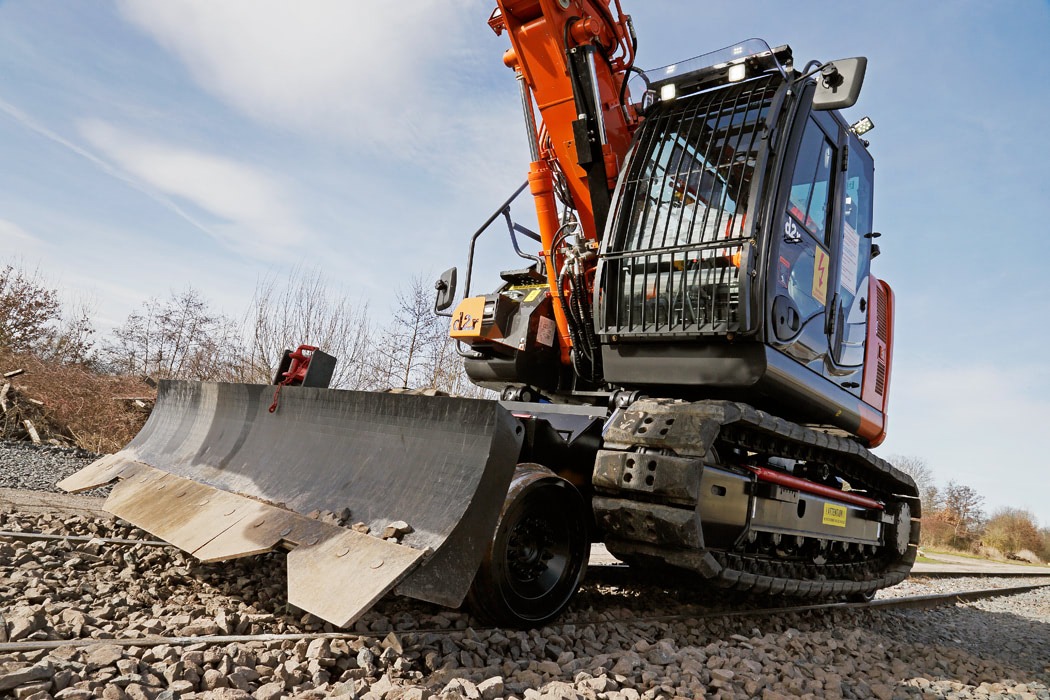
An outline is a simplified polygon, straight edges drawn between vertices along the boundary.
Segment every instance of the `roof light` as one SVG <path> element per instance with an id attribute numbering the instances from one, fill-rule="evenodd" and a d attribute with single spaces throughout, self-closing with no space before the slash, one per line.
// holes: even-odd
<path id="1" fill-rule="evenodd" d="M 850 130 L 859 137 L 870 131 L 874 128 L 874 124 L 870 118 L 866 116 L 852 125 Z"/>
<path id="2" fill-rule="evenodd" d="M 674 83 L 666 83 L 660 87 L 660 97 L 662 101 L 670 101 L 675 99 L 676 95 L 676 87 Z"/>
<path id="3" fill-rule="evenodd" d="M 785 45 L 773 49 L 763 40 L 753 39 L 702 56 L 644 72 L 646 87 L 660 94 L 664 84 L 675 82 L 674 99 L 729 83 L 736 83 L 766 72 L 777 71 L 785 81 L 789 80 L 788 72 L 791 68 L 791 49 Z"/>
<path id="4" fill-rule="evenodd" d="M 727 73 L 728 82 L 738 82 L 744 79 L 747 73 L 747 66 L 743 63 L 737 63 L 730 66 Z"/>

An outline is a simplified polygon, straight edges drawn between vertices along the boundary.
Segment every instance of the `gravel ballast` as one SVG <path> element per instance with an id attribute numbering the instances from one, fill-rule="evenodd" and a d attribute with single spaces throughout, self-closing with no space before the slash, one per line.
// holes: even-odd
<path id="1" fill-rule="evenodd" d="M 647 619 L 684 612 L 701 614 L 754 602 L 718 598 L 718 592 L 674 590 L 646 580 L 633 585 L 607 585 L 598 572 L 557 624 L 530 631 L 485 628 L 468 614 L 389 595 L 343 638 L 256 641 L 219 644 L 209 641 L 113 644 L 113 639 L 337 632 L 329 625 L 286 604 L 284 555 L 278 553 L 205 566 L 172 547 L 110 546 L 97 542 L 30 542 L 0 539 L 0 643 L 63 641 L 89 644 L 28 651 L 0 650 L 0 698 L 216 698 L 341 697 L 383 700 L 437 698 L 593 698 L 603 700 L 712 697 L 914 698 L 953 697 L 1050 698 L 1050 589 L 932 610 L 837 612 L 676 620 Z M 0 513 L 0 529 L 125 538 L 151 538 L 116 518 Z M 0 487 L 26 488 L 50 468 L 59 479 L 91 461 L 87 457 L 8 447 L 0 450 Z M 913 579 L 879 596 L 944 592 L 1045 581 L 1030 579 Z M 33 476 L 18 475 L 17 455 L 25 455 Z"/>
<path id="2" fill-rule="evenodd" d="M 0 487 L 55 492 L 64 492 L 54 484 L 95 461 L 100 456 L 79 449 L 50 446 L 40 446 L 29 443 L 9 442 L 0 442 Z M 91 495 L 105 495 L 107 489 L 96 489 L 87 493 Z"/>

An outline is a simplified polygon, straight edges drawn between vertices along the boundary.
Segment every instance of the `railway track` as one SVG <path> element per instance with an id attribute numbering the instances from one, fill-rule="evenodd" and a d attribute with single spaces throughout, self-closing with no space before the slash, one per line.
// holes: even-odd
<path id="1" fill-rule="evenodd" d="M 577 697 L 592 697 L 603 687 L 607 700 L 642 700 L 716 694 L 727 688 L 737 697 L 754 697 L 765 687 L 786 694 L 836 694 L 860 679 L 878 689 L 922 677 L 945 685 L 944 659 L 952 659 L 951 682 L 977 687 L 987 679 L 1019 678 L 1037 690 L 1050 673 L 1023 676 L 1011 669 L 1020 661 L 1038 671 L 1046 662 L 1025 657 L 1025 647 L 1036 657 L 1046 625 L 1031 628 L 1022 618 L 989 616 L 982 608 L 1039 610 L 1050 580 L 1028 579 L 953 582 L 914 581 L 901 586 L 919 594 L 859 603 L 770 604 L 771 598 L 700 588 L 684 590 L 680 581 L 662 579 L 616 564 L 592 565 L 578 601 L 555 623 L 539 630 L 521 631 L 475 626 L 468 614 L 391 597 L 347 632 L 327 629 L 280 604 L 280 555 L 207 566 L 103 513 L 90 499 L 51 518 L 46 496 L 31 493 L 33 515 L 22 514 L 9 490 L 0 495 L 0 546 L 19 555 L 0 566 L 0 611 L 12 623 L 12 609 L 27 605 L 48 618 L 36 637 L 0 641 L 0 696 L 4 696 L 5 673 L 42 676 L 17 688 L 21 698 L 33 687 L 55 696 L 68 687 L 96 695 L 113 683 L 132 695 L 154 697 L 162 688 L 206 694 L 213 686 L 276 699 L 281 693 L 332 696 L 352 686 L 358 698 L 371 690 L 377 698 L 393 685 L 411 697 L 473 697 L 474 690 L 505 686 L 502 696 L 524 697 L 528 688 L 575 692 Z M 268 619 L 248 631 L 189 633 L 175 617 L 207 620 L 222 611 L 238 616 L 245 606 Z M 956 618 L 983 628 L 1015 625 L 1020 651 L 987 654 L 988 641 L 953 628 Z M 110 613 L 71 633 L 68 624 L 108 609 Z M 892 681 L 879 656 L 898 658 Z M 162 623 L 149 631 L 135 623 L 153 617 Z M 855 668 L 856 659 L 868 656 L 872 664 Z M 842 658 L 828 651 L 837 647 L 849 651 Z M 929 594 L 952 584 L 956 590 Z"/>
<path id="2" fill-rule="evenodd" d="M 0 530 L 0 540 L 12 540 L 29 542 L 40 541 L 82 543 L 92 542 L 104 545 L 117 546 L 135 546 L 176 548 L 165 541 L 136 538 L 118 538 L 83 535 L 64 535 L 52 533 Z M 1050 568 L 1033 567 L 1027 570 L 1018 567 L 1008 570 L 981 571 L 969 570 L 935 570 L 913 571 L 912 578 L 1002 578 L 1025 577 L 1045 577 L 1050 579 Z M 597 562 L 591 561 L 588 569 L 593 575 L 597 570 L 604 579 L 631 578 L 635 571 L 625 564 L 603 561 Z"/>
<path id="3" fill-rule="evenodd" d="M 1014 596 L 1050 586 L 1050 576 L 1047 581 L 1039 584 L 883 599 L 857 603 L 847 602 L 835 602 L 738 610 L 722 610 L 705 613 L 690 613 L 642 616 L 635 619 L 639 623 L 700 621 L 721 618 L 760 618 L 800 614 L 818 614 L 850 610 L 888 610 L 927 609 L 990 598 Z M 44 640 L 29 642 L 0 643 L 0 654 L 55 649 L 62 647 L 89 647 L 103 643 L 129 647 L 188 646 L 204 643 L 215 645 L 238 643 L 294 641 L 321 639 L 334 639 L 350 640 L 363 637 L 382 639 L 391 633 L 306 633 L 239 635 L 205 635 L 180 637 L 160 636 L 131 638 Z M 461 635 L 467 633 L 462 628 L 432 628 L 407 631 L 401 634 L 410 643 L 416 637 L 427 635 Z M 602 625 L 607 619 L 574 619 L 572 626 Z M 502 627 L 471 628 L 474 633 L 498 631 Z M 547 627 L 556 631 L 564 625 L 552 624 Z"/>
<path id="4" fill-rule="evenodd" d="M 640 622 L 667 622 L 712 619 L 722 617 L 771 617 L 792 614 L 819 614 L 848 610 L 880 610 L 924 609 L 1003 596 L 1011 596 L 1050 586 L 1050 572 L 1035 570 L 1024 574 L 999 572 L 980 574 L 969 572 L 928 572 L 916 578 L 1019 578 L 1023 576 L 1038 577 L 1045 580 L 1034 584 L 984 588 L 935 594 L 911 595 L 880 598 L 867 602 L 821 602 L 796 605 L 765 605 L 766 600 L 781 601 L 757 596 L 737 597 L 731 608 L 717 607 L 706 611 L 687 604 L 688 611 L 669 615 L 641 615 L 634 619 Z M 157 636 L 107 640 L 108 643 L 143 646 L 170 645 L 183 646 L 206 642 L 212 644 L 245 643 L 256 641 L 296 641 L 304 639 L 349 639 L 359 637 L 381 637 L 387 634 L 356 631 L 344 633 L 307 632 L 282 634 L 175 636 Z M 177 548 L 163 541 L 137 538 L 123 538 L 0 530 L 0 541 L 59 543 L 90 543 L 107 547 Z M 602 563 L 590 565 L 588 576 L 593 585 L 600 587 L 642 587 L 654 585 L 653 577 L 621 564 Z M 98 643 L 98 639 L 72 639 L 0 644 L 0 653 L 57 648 L 64 645 L 85 646 Z M 435 627 L 409 630 L 409 635 L 462 633 L 462 628 Z M 588 618 L 577 614 L 568 625 L 599 625 L 606 621 L 598 617 Z M 688 585 L 688 582 L 663 581 L 664 586 Z M 494 630 L 498 627 L 477 629 Z"/>

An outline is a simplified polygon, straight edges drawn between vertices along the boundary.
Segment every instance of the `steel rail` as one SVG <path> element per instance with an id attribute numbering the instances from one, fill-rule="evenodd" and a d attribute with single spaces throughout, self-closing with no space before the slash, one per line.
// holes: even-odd
<path id="1" fill-rule="evenodd" d="M 238 643 L 311 640 L 316 639 L 351 640 L 363 637 L 381 639 L 393 634 L 397 636 L 403 647 L 409 638 L 430 634 L 442 635 L 467 634 L 467 628 L 436 628 L 430 629 L 392 630 L 382 632 L 308 633 L 267 633 L 255 635 L 210 635 L 179 637 L 154 636 L 137 638 L 82 638 L 63 640 L 43 640 L 0 643 L 0 654 L 38 651 L 70 646 L 85 647 L 102 645 L 133 646 L 137 647 L 211 645 Z M 790 614 L 860 610 L 924 609 L 997 597 L 1017 595 L 1050 586 L 1043 584 L 882 599 L 869 602 L 847 603 L 842 602 L 766 608 L 634 617 L 629 621 L 635 623 L 706 620 L 720 618 L 768 617 Z M 582 626 L 607 624 L 608 620 L 598 619 L 574 619 L 547 626 L 557 629 L 565 625 Z M 475 632 L 493 631 L 503 629 L 498 627 L 474 628 Z"/>
<path id="2" fill-rule="evenodd" d="M 967 577 L 980 578 L 1035 577 L 1050 577 L 1050 566 L 1043 569 L 1034 567 L 1029 571 L 1000 572 L 996 571 L 926 571 L 918 572 L 913 570 L 909 578 L 913 579 L 932 578 L 938 579 L 945 578 L 963 578 Z"/>
<path id="3" fill-rule="evenodd" d="M 602 564 L 589 564 L 584 583 L 603 583 L 626 586 L 643 582 L 647 583 L 656 582 L 659 586 L 659 580 L 652 578 L 650 572 L 640 571 L 622 563 L 606 563 Z M 1036 578 L 1043 577 L 1050 578 L 1050 567 L 1039 569 L 1034 567 L 1029 571 L 951 571 L 921 572 L 912 570 L 907 580 L 913 581 L 925 578 L 940 579 L 967 578 Z"/>
<path id="4" fill-rule="evenodd" d="M 23 541 L 47 541 L 94 542 L 110 545 L 125 546 L 141 545 L 155 547 L 176 547 L 165 541 L 130 538 L 119 538 L 79 535 L 66 535 L 20 531 L 0 531 L 0 539 L 13 539 Z M 946 571 L 918 572 L 913 570 L 909 578 L 913 579 L 930 578 L 972 578 L 1050 577 L 1050 568 L 1033 567 L 1027 571 Z M 603 576 L 610 576 L 614 581 L 619 577 L 630 578 L 636 576 L 639 572 L 622 563 L 610 563 L 604 564 L 594 563 L 588 565 L 588 571 Z"/>

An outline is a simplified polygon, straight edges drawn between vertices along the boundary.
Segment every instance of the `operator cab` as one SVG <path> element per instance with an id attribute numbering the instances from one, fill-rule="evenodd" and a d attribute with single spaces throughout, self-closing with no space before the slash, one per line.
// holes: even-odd
<path id="1" fill-rule="evenodd" d="M 791 48 L 750 40 L 704 56 L 646 73 L 645 120 L 638 131 L 614 198 L 599 261 L 595 319 L 602 342 L 604 377 L 609 383 L 643 387 L 685 399 L 734 398 L 808 422 L 839 427 L 855 434 L 875 411 L 880 425 L 886 385 L 865 387 L 866 357 L 874 285 L 868 275 L 873 248 L 872 215 L 873 162 L 860 138 L 834 109 L 855 102 L 863 75 L 864 59 L 809 65 L 801 74 L 792 67 Z"/>

